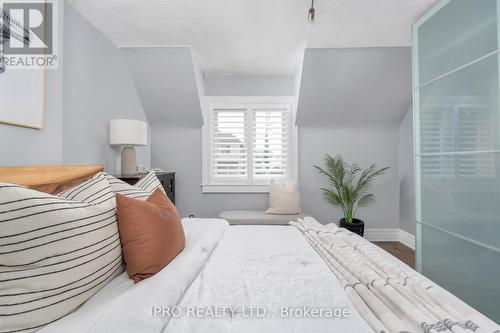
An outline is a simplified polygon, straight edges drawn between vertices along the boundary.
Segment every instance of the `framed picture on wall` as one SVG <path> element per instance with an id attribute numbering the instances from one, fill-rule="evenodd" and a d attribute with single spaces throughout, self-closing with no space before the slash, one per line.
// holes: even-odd
<path id="1" fill-rule="evenodd" d="M 28 69 L 20 70 L 10 69 L 0 74 L 0 123 L 36 129 L 42 129 L 44 125 L 44 107 L 45 85 L 45 69 Z"/>

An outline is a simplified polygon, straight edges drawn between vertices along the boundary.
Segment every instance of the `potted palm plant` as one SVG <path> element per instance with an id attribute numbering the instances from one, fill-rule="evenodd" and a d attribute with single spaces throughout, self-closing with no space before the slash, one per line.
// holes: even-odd
<path id="1" fill-rule="evenodd" d="M 364 233 L 364 221 L 354 218 L 355 213 L 360 206 L 367 206 L 375 199 L 373 194 L 367 192 L 368 187 L 376 177 L 386 172 L 389 168 L 387 167 L 378 169 L 376 164 L 372 164 L 368 169 L 363 170 L 355 164 L 350 164 L 346 162 L 339 156 L 331 157 L 328 153 L 325 157 L 325 168 L 314 166 L 320 173 L 328 177 L 330 185 L 330 188 L 320 188 L 324 196 L 327 201 L 342 208 L 344 216 L 340 221 L 340 227 L 343 227 L 362 236 Z"/>

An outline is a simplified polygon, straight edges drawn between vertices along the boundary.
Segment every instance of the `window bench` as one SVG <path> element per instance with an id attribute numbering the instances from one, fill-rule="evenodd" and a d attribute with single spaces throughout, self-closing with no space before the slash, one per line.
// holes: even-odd
<path id="1" fill-rule="evenodd" d="M 263 211 L 245 210 L 231 210 L 229 211 L 225 211 L 220 213 L 219 218 L 224 219 L 228 221 L 230 225 L 288 225 L 289 221 L 294 221 L 304 216 L 300 214 L 294 215 L 287 215 L 267 214 Z"/>

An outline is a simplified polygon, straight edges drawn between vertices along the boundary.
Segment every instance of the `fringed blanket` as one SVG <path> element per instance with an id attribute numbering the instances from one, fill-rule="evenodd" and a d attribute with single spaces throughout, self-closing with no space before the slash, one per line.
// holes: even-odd
<path id="1" fill-rule="evenodd" d="M 323 258 L 342 284 L 347 295 L 358 311 L 372 328 L 377 332 L 419 332 L 432 333 L 436 332 L 493 333 L 500 333 L 500 327 L 496 324 L 448 292 L 378 247 L 359 236 L 333 224 L 323 225 L 309 216 L 290 223 L 301 231 L 307 240 Z"/>

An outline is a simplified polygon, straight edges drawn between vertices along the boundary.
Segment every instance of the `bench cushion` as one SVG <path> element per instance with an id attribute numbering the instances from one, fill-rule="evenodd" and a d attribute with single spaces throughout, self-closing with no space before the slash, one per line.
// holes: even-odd
<path id="1" fill-rule="evenodd" d="M 228 221 L 232 225 L 288 225 L 289 221 L 294 221 L 303 216 L 299 214 L 295 215 L 287 215 L 267 214 L 263 211 L 243 210 L 233 210 L 220 213 L 219 217 Z"/>

